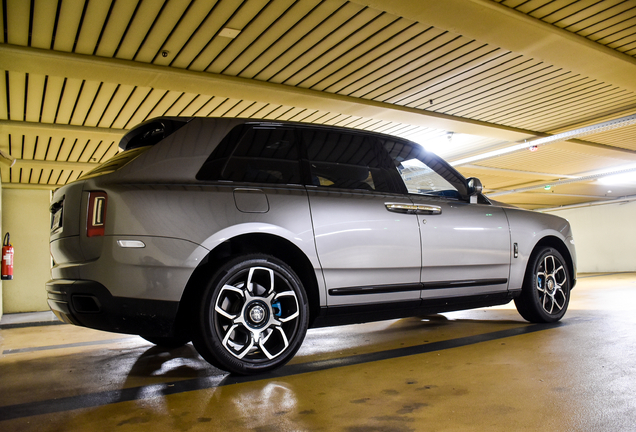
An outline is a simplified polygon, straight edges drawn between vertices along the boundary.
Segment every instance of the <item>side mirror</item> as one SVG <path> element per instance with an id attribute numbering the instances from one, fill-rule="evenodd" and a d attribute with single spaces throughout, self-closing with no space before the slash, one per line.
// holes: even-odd
<path id="1" fill-rule="evenodd" d="M 467 180 L 467 189 L 470 199 L 470 203 L 477 203 L 478 195 L 482 193 L 483 187 L 481 182 L 478 178 L 472 177 Z"/>

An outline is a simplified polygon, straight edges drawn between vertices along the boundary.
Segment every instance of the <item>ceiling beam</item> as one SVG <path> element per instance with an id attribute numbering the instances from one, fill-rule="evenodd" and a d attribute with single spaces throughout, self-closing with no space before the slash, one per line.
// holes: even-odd
<path id="1" fill-rule="evenodd" d="M 261 102 L 331 112 L 339 114 L 447 130 L 462 133 L 491 137 L 509 141 L 528 139 L 534 136 L 533 132 L 479 121 L 381 102 L 262 81 L 205 72 L 198 72 L 125 60 L 61 52 L 4 44 L 0 44 L 0 70 L 69 78 L 183 92 Z"/>

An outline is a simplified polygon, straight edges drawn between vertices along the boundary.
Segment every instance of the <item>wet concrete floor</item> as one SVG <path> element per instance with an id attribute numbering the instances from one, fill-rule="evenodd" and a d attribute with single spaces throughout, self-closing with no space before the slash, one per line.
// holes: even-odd
<path id="1" fill-rule="evenodd" d="M 310 330 L 301 350 L 288 365 L 269 375 L 248 378 L 232 377 L 205 363 L 190 345 L 170 351 L 162 350 L 138 337 L 101 332 L 67 325 L 8 328 L 0 330 L 0 431 L 341 431 L 345 432 L 426 431 L 636 431 L 636 272 L 604 275 L 580 275 L 566 318 L 559 325 L 533 325 L 523 321 L 511 304 L 501 307 L 357 325 Z"/>

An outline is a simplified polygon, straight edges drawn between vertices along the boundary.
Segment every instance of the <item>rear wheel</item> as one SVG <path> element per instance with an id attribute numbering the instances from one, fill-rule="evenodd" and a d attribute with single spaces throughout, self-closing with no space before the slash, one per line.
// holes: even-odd
<path id="1" fill-rule="evenodd" d="M 563 317 L 568 307 L 570 295 L 570 275 L 566 260 L 555 248 L 545 247 L 534 252 L 529 261 L 525 276 L 521 295 L 515 299 L 516 308 L 523 318 L 531 322 L 540 323 L 556 322 Z"/>
<path id="2" fill-rule="evenodd" d="M 301 282 L 291 268 L 276 258 L 265 255 L 247 255 L 229 261 L 214 275 L 205 290 L 196 319 L 194 344 L 197 350 L 208 362 L 227 371 L 244 375 L 264 372 L 281 366 L 291 359 L 302 343 L 308 326 L 308 311 L 307 298 Z"/>

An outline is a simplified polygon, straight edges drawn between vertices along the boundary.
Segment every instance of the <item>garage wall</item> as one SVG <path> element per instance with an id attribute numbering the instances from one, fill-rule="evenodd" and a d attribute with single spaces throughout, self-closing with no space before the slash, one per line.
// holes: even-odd
<path id="1" fill-rule="evenodd" d="M 582 273 L 593 272 L 615 272 L 636 271 L 636 218 L 636 201 L 624 204 L 604 205 L 557 211 L 551 213 L 568 219 L 572 226 L 578 258 L 578 272 Z"/>
<path id="2" fill-rule="evenodd" d="M 46 299 L 45 284 L 50 278 L 50 272 L 51 262 L 49 250 L 49 219 L 50 191 L 13 189 L 3 188 L 2 193 L 2 233 L 10 232 L 11 242 L 15 250 L 14 267 L 14 280 L 4 282 L 2 292 L 3 313 L 9 313 L 43 311 L 48 310 Z"/>
<path id="3" fill-rule="evenodd" d="M 2 229 L 2 183 L 0 180 L 0 235 L 4 237 L 4 232 Z M 3 293 L 3 283 L 1 279 L 0 282 L 0 319 L 2 318 L 3 312 L 3 299 L 2 301 Z"/>

